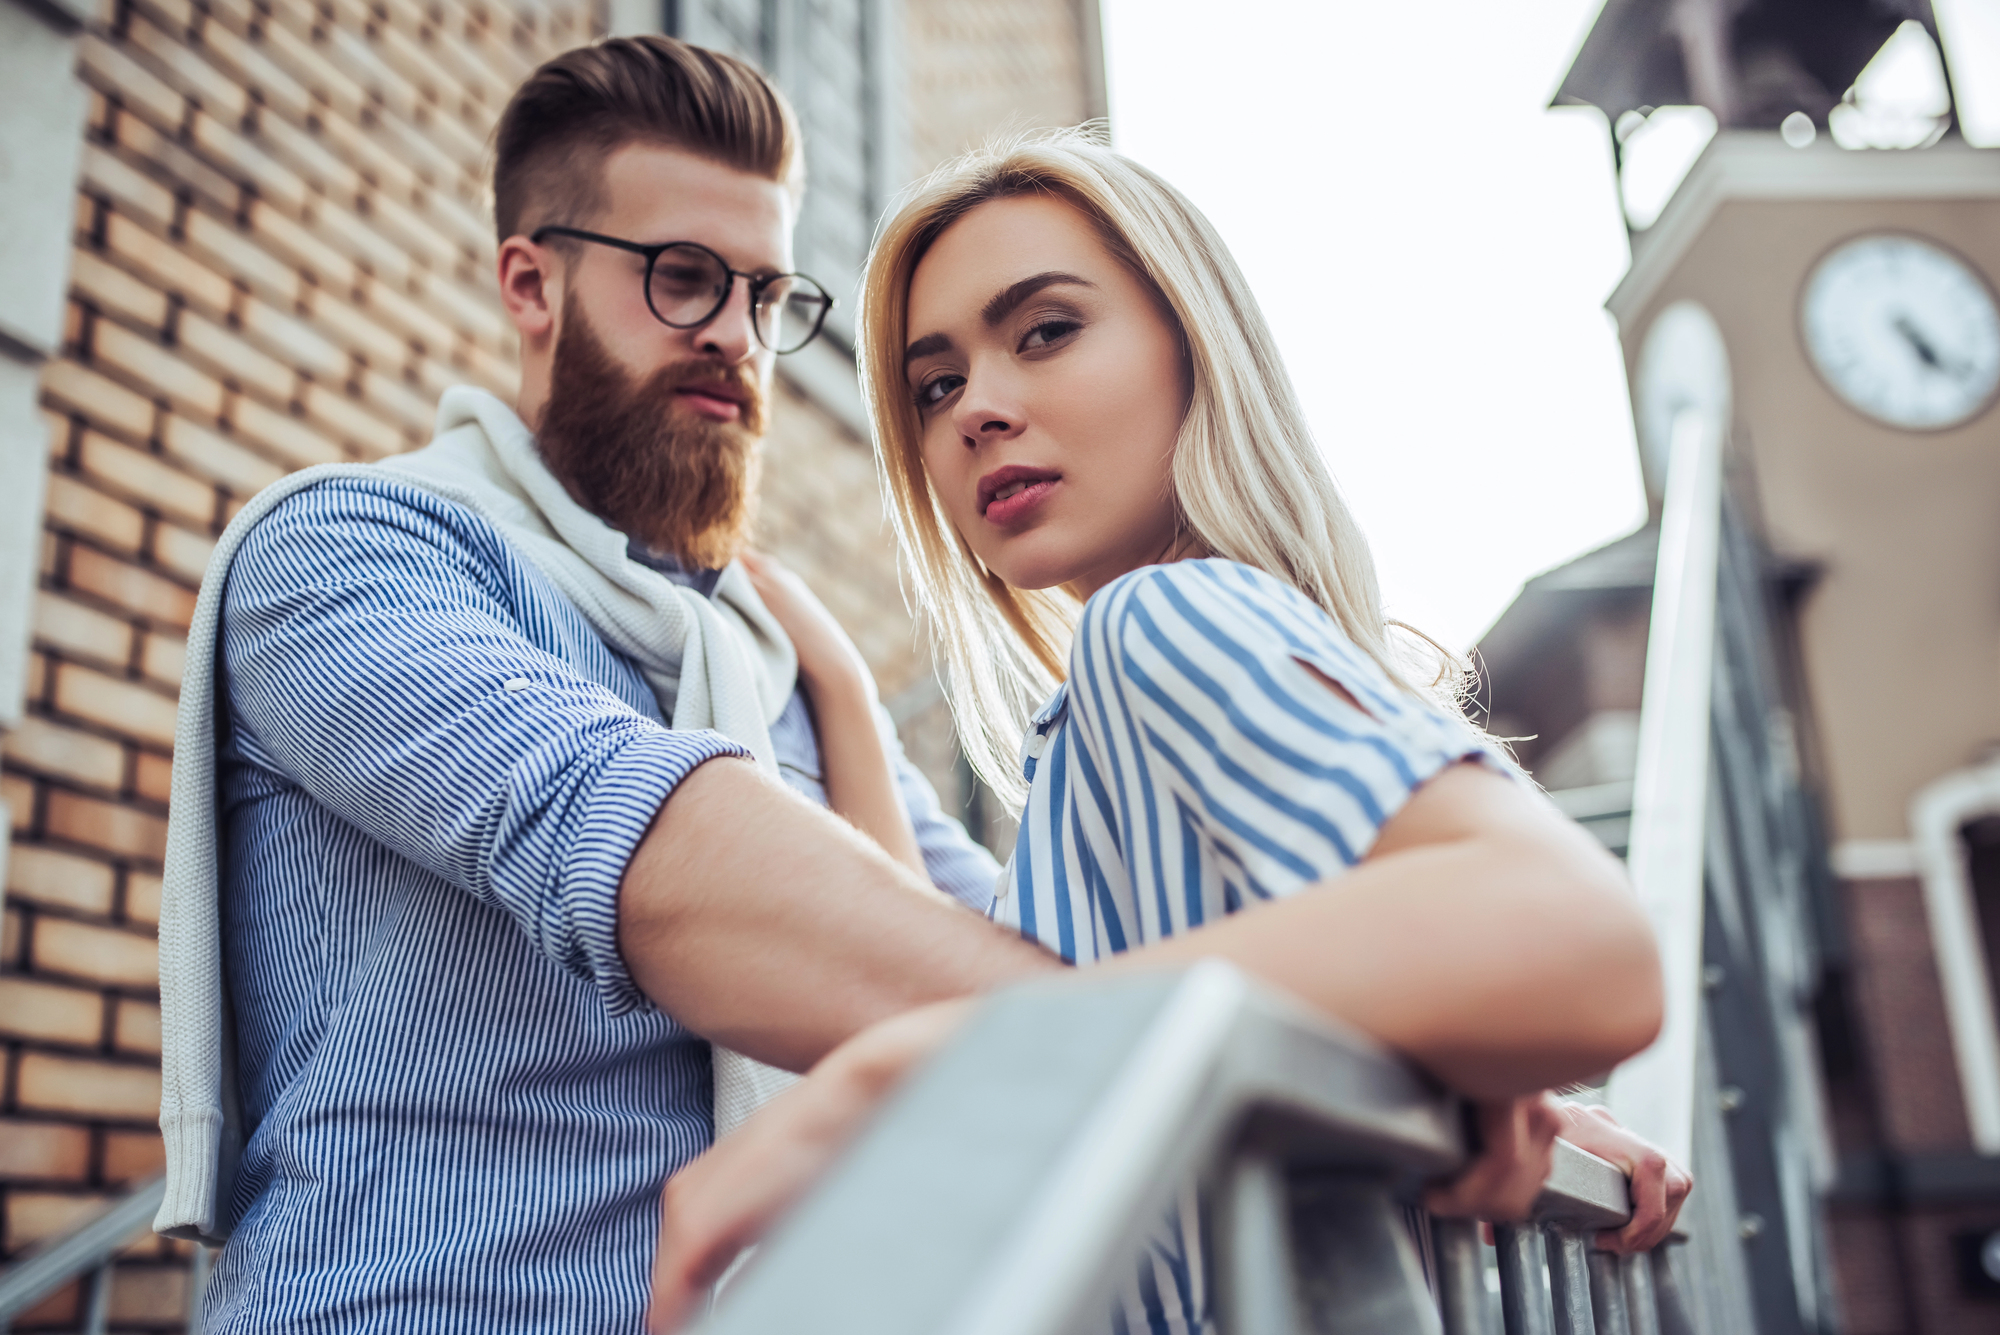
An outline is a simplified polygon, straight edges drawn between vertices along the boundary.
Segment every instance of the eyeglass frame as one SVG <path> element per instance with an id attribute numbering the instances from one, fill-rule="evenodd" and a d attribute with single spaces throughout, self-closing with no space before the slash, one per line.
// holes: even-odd
<path id="1" fill-rule="evenodd" d="M 643 256 L 647 264 L 642 284 L 649 311 L 666 327 L 679 330 L 697 329 L 713 321 L 724 309 L 734 292 L 736 278 L 744 278 L 748 287 L 752 331 L 759 344 L 775 355 L 788 355 L 802 350 L 817 338 L 837 301 L 817 280 L 798 272 L 768 274 L 761 276 L 732 269 L 720 254 L 699 242 L 685 241 L 645 244 L 561 225 L 545 225 L 527 236 L 529 241 L 540 246 L 546 236 L 562 236 L 618 249 Z M 730 280 L 712 308 L 700 319 L 683 324 L 668 319 L 660 313 L 654 302 L 651 281 L 657 258 L 668 250 L 683 247 L 695 249 L 711 257 Z M 773 347 L 763 336 L 754 313 L 761 293 L 773 283 L 786 278 L 803 279 L 818 289 L 823 302 L 810 332 L 795 347 L 783 350 Z"/>

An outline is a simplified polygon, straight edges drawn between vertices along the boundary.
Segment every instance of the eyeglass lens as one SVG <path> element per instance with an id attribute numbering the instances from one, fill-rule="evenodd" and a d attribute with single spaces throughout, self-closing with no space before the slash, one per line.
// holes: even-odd
<path id="1" fill-rule="evenodd" d="M 650 301 L 655 312 L 665 323 L 682 328 L 697 326 L 712 318 L 728 298 L 733 276 L 715 256 L 698 247 L 676 245 L 660 253 L 652 266 Z M 797 275 L 784 275 L 765 282 L 757 293 L 753 321 L 758 338 L 766 347 L 781 353 L 797 350 L 814 336 L 828 299 L 812 281 Z"/>

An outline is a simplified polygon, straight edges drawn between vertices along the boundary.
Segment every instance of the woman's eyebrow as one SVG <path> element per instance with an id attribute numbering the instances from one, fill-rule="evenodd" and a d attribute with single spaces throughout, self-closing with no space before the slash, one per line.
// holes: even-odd
<path id="1" fill-rule="evenodd" d="M 1047 271 L 1014 282 L 990 299 L 981 310 L 982 321 L 990 327 L 1002 323 L 1023 303 L 1037 293 L 1051 286 L 1070 285 L 1095 288 L 1095 284 L 1077 275 L 1061 271 Z M 953 346 L 948 336 L 940 332 L 921 337 L 908 345 L 905 352 L 905 365 L 919 358 L 950 350 Z"/>
<path id="2" fill-rule="evenodd" d="M 907 346 L 904 359 L 906 367 L 911 362 L 917 359 L 950 350 L 952 346 L 950 339 L 944 334 L 940 332 L 930 334 L 915 340 Z"/>
<path id="3" fill-rule="evenodd" d="M 990 327 L 1002 323 L 1023 303 L 1038 292 L 1055 285 L 1073 285 L 1094 288 L 1095 284 L 1074 274 L 1060 271 L 1046 271 L 1015 282 L 995 295 L 984 307 L 981 313 L 984 323 Z"/>

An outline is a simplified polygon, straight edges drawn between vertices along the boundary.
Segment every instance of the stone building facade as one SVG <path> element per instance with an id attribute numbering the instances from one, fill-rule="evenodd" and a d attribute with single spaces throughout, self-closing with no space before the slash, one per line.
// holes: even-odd
<path id="1" fill-rule="evenodd" d="M 662 28 L 732 46 L 775 69 L 804 116 L 813 193 L 798 239 L 802 266 L 848 296 L 879 209 L 906 180 L 999 126 L 1070 123 L 1103 113 L 1095 5 L 1075 0 L 788 0 L 743 11 L 780 20 L 781 33 L 727 33 L 727 0 L 648 5 L 486 0 L 0 0 L 0 77 L 11 85 L 0 127 L 0 792 L 8 818 L 0 976 L 0 1267 L 67 1231 L 160 1166 L 156 938 L 177 690 L 195 595 L 216 535 L 251 495 L 292 470 L 321 462 L 376 459 L 425 442 L 440 390 L 462 381 L 513 394 L 513 336 L 490 285 L 493 247 L 484 170 L 490 127 L 513 87 L 542 59 L 608 30 Z M 852 631 L 945 801 L 976 810 L 925 649 L 901 595 L 843 326 L 780 375 L 758 537 L 810 581 Z M 125 1254 L 108 1292 L 112 1328 L 172 1329 L 187 1312 L 190 1248 L 141 1235 Z M 77 1328 L 89 1296 L 74 1282 L 15 1321 L 21 1330 Z"/>

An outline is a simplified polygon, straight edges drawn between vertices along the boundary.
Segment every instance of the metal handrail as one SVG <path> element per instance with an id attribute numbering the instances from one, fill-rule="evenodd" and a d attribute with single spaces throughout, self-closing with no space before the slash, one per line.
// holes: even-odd
<path id="1" fill-rule="evenodd" d="M 1427 1286 L 1402 1204 L 1417 1183 L 1463 1163 L 1461 1105 L 1403 1061 L 1215 962 L 1184 973 L 1032 984 L 993 997 L 958 1040 L 914 1078 L 724 1294 L 704 1330 L 713 1335 L 810 1329 L 827 1335 L 1051 1335 L 1105 1327 L 1113 1289 L 1180 1191 L 1192 1184 L 1211 1211 L 1212 1265 L 1224 1327 L 1234 1335 L 1287 1335 L 1314 1330 L 1478 1332 L 1486 1297 L 1476 1232 L 1455 1220 L 1436 1225 L 1437 1296 Z M 1666 1257 L 1590 1260 L 1589 1235 L 1630 1218 L 1628 1185 L 1615 1167 L 1560 1142 L 1556 1167 L 1536 1208 L 1537 1225 L 1509 1231 L 1502 1257 L 1503 1298 L 1552 1335 L 1606 1331 L 1691 1332 L 1673 1304 L 1656 1302 Z"/>
<path id="2" fill-rule="evenodd" d="M 1662 1034 L 1649 1049 L 1618 1067 L 1610 1084 L 1610 1103 L 1620 1119 L 1680 1163 L 1690 1163 L 1694 1136 L 1694 1079 L 1701 996 L 1705 830 L 1710 792 L 1710 726 L 1721 531 L 1722 455 L 1726 423 L 1718 407 L 1684 407 L 1673 420 L 1644 680 L 1628 865 L 1634 889 L 1654 928 L 1662 958 L 1666 1005 Z"/>
<path id="3" fill-rule="evenodd" d="M 107 1317 L 109 1263 L 135 1233 L 149 1226 L 166 1190 L 163 1173 L 142 1183 L 71 1232 L 40 1247 L 0 1274 L 0 1332 L 18 1315 L 66 1284 L 87 1274 L 105 1277 L 94 1279 L 85 1329 L 102 1331 Z"/>

